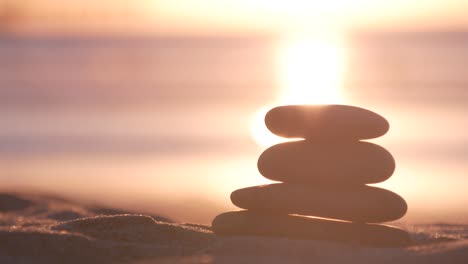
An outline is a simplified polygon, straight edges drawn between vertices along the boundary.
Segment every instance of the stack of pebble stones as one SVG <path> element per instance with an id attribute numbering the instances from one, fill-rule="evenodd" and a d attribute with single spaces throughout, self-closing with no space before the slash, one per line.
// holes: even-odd
<path id="1" fill-rule="evenodd" d="M 223 213 L 215 218 L 212 225 L 215 233 L 222 235 L 239 235 L 272 236 L 321 240 L 340 242 L 350 242 L 364 245 L 388 247 L 409 245 L 410 240 L 407 232 L 398 228 L 379 224 L 375 224 L 399 219 L 407 212 L 407 205 L 401 197 L 391 191 L 366 185 L 386 181 L 395 170 L 395 162 L 391 154 L 380 146 L 360 140 L 376 138 L 383 135 L 389 130 L 389 124 L 383 117 L 371 111 L 356 107 L 343 105 L 290 105 L 273 108 L 266 114 L 265 123 L 269 130 L 277 135 L 288 138 L 301 138 L 305 140 L 292 141 L 275 145 L 263 152 L 258 161 L 258 169 L 264 177 L 281 183 L 250 187 L 237 190 L 231 194 L 231 200 L 235 206 L 248 210 Z"/>

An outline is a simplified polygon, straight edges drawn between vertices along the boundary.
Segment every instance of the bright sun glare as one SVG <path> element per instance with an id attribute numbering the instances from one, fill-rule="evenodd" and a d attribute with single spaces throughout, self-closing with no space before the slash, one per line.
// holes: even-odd
<path id="1" fill-rule="evenodd" d="M 322 39 L 313 39 L 304 38 L 285 41 L 279 46 L 277 62 L 278 62 L 278 78 L 280 90 L 277 100 L 274 104 L 265 107 L 255 113 L 251 127 L 254 140 L 259 144 L 263 146 L 269 146 L 286 140 L 276 136 L 269 132 L 264 123 L 264 117 L 267 111 L 272 107 L 276 105 L 295 104 L 335 104 L 341 102 L 340 89 L 343 74 L 344 58 L 343 50 L 336 41 L 329 41 Z"/>

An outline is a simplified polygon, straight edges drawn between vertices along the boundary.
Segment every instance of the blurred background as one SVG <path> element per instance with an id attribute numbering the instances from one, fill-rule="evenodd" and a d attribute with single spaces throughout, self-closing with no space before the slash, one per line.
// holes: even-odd
<path id="1" fill-rule="evenodd" d="M 116 207 L 157 213 L 184 222 L 209 223 L 216 214 L 236 208 L 229 201 L 229 193 L 237 188 L 267 183 L 257 171 L 256 162 L 262 151 L 279 140 L 269 133 L 263 125 L 263 115 L 271 106 L 295 103 L 319 104 L 328 103 L 350 104 L 370 109 L 386 117 L 391 123 L 390 133 L 374 141 L 387 148 L 396 158 L 397 170 L 391 179 L 379 185 L 390 189 L 407 199 L 409 210 L 403 222 L 468 222 L 468 197 L 466 193 L 468 165 L 468 15 L 468 2 L 460 0 L 400 1 L 341 0 L 319 1 L 191 1 L 149 0 L 119 1 L 0 0 L 0 189 L 12 191 L 40 191 Z"/>

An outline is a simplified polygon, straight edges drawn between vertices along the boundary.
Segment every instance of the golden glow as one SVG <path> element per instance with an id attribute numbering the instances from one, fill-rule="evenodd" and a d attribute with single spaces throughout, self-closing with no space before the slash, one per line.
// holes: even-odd
<path id="1" fill-rule="evenodd" d="M 280 91 L 278 95 L 277 101 L 274 105 L 297 104 L 336 104 L 342 101 L 340 90 L 344 65 L 344 52 L 342 47 L 335 41 L 320 39 L 302 38 L 287 41 L 281 44 L 278 53 L 278 72 Z M 266 107 L 255 113 L 253 118 L 252 131 L 252 136 L 258 144 L 265 146 L 269 146 L 285 140 L 272 134 L 265 126 L 264 121 L 264 114 L 272 107 Z"/>
<path id="2" fill-rule="evenodd" d="M 343 66 L 343 50 L 331 41 L 308 39 L 300 39 L 302 40 L 289 41 L 281 48 L 279 56 L 279 78 L 281 92 L 279 100 L 285 104 L 322 104 L 339 103 L 341 100 L 339 91 L 340 89 Z"/>
<path id="3" fill-rule="evenodd" d="M 80 1 L 44 0 L 38 1 L 0 0 L 0 9 L 11 10 L 13 14 L 5 16 L 15 30 L 32 31 L 86 32 L 91 31 L 106 32 L 110 31 L 130 33 L 136 32 L 183 33 L 202 33 L 253 32 L 261 33 L 270 32 L 279 33 L 312 28 L 330 31 L 336 28 L 341 30 L 356 29 L 383 29 L 418 30 L 430 28 L 438 30 L 463 29 L 468 25 L 468 18 L 465 11 L 468 7 L 468 2 L 463 0 L 437 0 L 415 1 L 400 0 L 384 1 L 358 0 L 353 1 L 339 0 L 320 1 L 252 0 L 178 0 L 135 0 L 131 1 L 119 0 Z"/>
<path id="4" fill-rule="evenodd" d="M 251 134 L 256 143 L 260 145 L 265 147 L 277 144 L 286 141 L 286 139 L 280 137 L 275 135 L 269 131 L 265 125 L 264 120 L 265 115 L 268 111 L 270 109 L 275 106 L 265 107 L 256 112 L 253 116 L 251 124 Z"/>
<path id="5" fill-rule="evenodd" d="M 454 27 L 465 28 L 468 23 L 468 18 L 465 13 L 468 6 L 468 2 L 461 0 L 437 0 L 415 1 L 400 0 L 384 1 L 360 0 L 351 1 L 341 0 L 318 1 L 254 0 L 239 0 L 235 1 L 221 0 L 214 1 L 210 0 L 191 0 L 169 1 L 160 0 L 151 2 L 152 6 L 148 10 L 158 10 L 158 20 L 155 26 L 160 26 L 164 24 L 174 30 L 185 28 L 191 30 L 223 30 L 219 32 L 226 32 L 226 29 L 246 31 L 290 32 L 299 29 L 308 29 L 312 28 L 329 30 L 334 28 L 345 29 L 377 28 L 382 27 L 394 29 L 397 27 L 401 29 L 435 28 L 449 28 Z"/>

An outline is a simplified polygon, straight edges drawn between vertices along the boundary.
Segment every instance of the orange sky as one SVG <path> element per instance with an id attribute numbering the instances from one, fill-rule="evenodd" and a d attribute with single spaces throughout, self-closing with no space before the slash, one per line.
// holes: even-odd
<path id="1" fill-rule="evenodd" d="M 250 32 L 263 33 L 297 31 L 311 31 L 335 29 L 344 30 L 359 28 L 370 29 L 382 28 L 393 29 L 457 29 L 468 28 L 468 17 L 465 12 L 468 8 L 468 0 L 427 0 L 423 1 L 391 0 L 378 1 L 366 0 L 291 1 L 243 0 L 232 1 L 224 0 L 152 0 L 143 0 L 125 1 L 121 0 L 83 1 L 72 1 L 50 0 L 32 1 L 0 0 L 0 12 L 0 17 L 8 17 L 12 28 L 19 30 L 48 31 L 85 31 L 89 30 L 108 31 L 146 31 L 168 33 Z M 8 14 L 1 10 L 9 10 Z"/>

